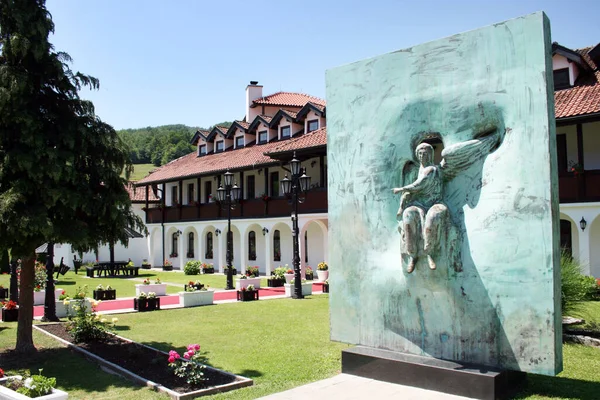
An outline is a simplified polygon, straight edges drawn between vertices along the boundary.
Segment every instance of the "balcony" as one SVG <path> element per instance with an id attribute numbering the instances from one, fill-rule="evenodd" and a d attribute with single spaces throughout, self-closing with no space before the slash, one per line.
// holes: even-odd
<path id="1" fill-rule="evenodd" d="M 204 204 L 167 207 L 163 209 L 159 208 L 150 208 L 146 210 L 146 223 L 150 224 L 163 222 L 185 222 L 215 220 L 227 218 L 227 210 L 221 210 L 217 203 Z M 261 218 L 282 217 L 291 215 L 292 207 L 287 198 L 281 197 L 277 197 L 265 202 L 261 199 L 245 199 L 231 211 L 232 219 L 251 218 Z M 327 213 L 327 190 L 323 189 L 316 189 L 310 191 L 306 197 L 304 203 L 299 204 L 299 214 L 314 213 Z"/>
<path id="2" fill-rule="evenodd" d="M 587 170 L 582 173 L 577 175 L 573 173 L 563 174 L 559 174 L 559 195 L 560 203 L 591 202 L 595 202 L 600 201 L 600 170 Z"/>

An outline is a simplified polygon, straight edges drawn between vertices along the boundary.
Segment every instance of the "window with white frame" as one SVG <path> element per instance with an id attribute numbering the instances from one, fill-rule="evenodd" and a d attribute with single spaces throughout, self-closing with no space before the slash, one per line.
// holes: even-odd
<path id="1" fill-rule="evenodd" d="M 224 141 L 217 141 L 216 144 L 216 151 L 223 151 L 224 149 Z"/>
<path id="2" fill-rule="evenodd" d="M 240 137 L 236 137 L 236 148 L 244 147 L 244 137 L 242 136 L 238 136 Z"/>
<path id="3" fill-rule="evenodd" d="M 288 124 L 288 126 L 281 127 L 280 132 L 280 137 L 283 138 L 289 138 L 291 135 L 291 128 Z"/>
<path id="4" fill-rule="evenodd" d="M 259 144 L 266 143 L 267 143 L 268 137 L 268 133 L 265 129 L 265 131 L 260 131 L 259 134 L 259 141 L 258 139 Z"/>

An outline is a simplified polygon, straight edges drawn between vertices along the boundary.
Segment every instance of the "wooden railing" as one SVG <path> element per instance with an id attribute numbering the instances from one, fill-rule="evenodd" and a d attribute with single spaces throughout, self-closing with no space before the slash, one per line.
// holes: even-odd
<path id="1" fill-rule="evenodd" d="M 151 223 L 189 221 L 197 221 L 223 219 L 227 219 L 227 209 L 221 209 L 218 203 L 211 203 L 207 204 L 186 205 L 161 208 L 158 207 L 146 209 L 146 223 Z M 263 218 L 289 216 L 292 211 L 291 201 L 283 196 L 278 198 L 273 198 L 265 202 L 261 199 L 250 199 L 242 200 L 241 204 L 237 204 L 231 212 L 232 219 L 249 218 Z M 311 190 L 305 198 L 303 203 L 299 204 L 299 213 L 327 213 L 327 190 L 320 190 Z"/>
<path id="2" fill-rule="evenodd" d="M 587 170 L 580 174 L 568 173 L 559 175 L 559 193 L 560 203 L 587 202 L 593 202 L 600 201 L 600 170 Z"/>

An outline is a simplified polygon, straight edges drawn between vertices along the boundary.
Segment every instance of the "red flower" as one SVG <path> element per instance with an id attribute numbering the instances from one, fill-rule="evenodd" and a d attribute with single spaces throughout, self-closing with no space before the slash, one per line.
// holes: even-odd
<path id="1" fill-rule="evenodd" d="M 0 378 L 4 377 L 4 370 L 0 368 Z"/>
<path id="2" fill-rule="evenodd" d="M 12 310 L 17 308 L 17 303 L 11 300 L 10 301 L 3 303 L 3 308 L 7 310 Z"/>

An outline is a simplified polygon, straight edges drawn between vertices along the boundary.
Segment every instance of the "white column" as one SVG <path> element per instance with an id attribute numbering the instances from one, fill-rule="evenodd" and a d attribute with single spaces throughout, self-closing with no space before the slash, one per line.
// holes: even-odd
<path id="1" fill-rule="evenodd" d="M 306 265 L 304 257 L 304 251 L 305 247 L 304 238 L 303 228 L 305 224 L 305 221 L 301 221 L 299 218 L 298 223 L 298 245 L 300 262 L 300 264 L 301 275 L 303 279 L 305 275 L 305 265 Z"/>
<path id="2" fill-rule="evenodd" d="M 324 260 L 327 264 L 328 262 L 328 248 L 329 250 L 328 243 L 328 228 L 326 228 L 323 234 L 323 242 L 324 248 L 323 246 Z"/>
<path id="3" fill-rule="evenodd" d="M 272 264 L 273 260 L 272 247 L 272 235 L 271 228 L 266 228 L 270 230 L 269 231 L 269 232 L 265 234 L 265 261 L 266 265 L 265 266 L 265 270 L 266 276 L 270 276 L 271 272 L 273 269 Z"/>
<path id="4" fill-rule="evenodd" d="M 248 261 L 248 242 L 247 237 L 245 233 L 243 233 L 238 229 L 240 237 L 240 243 L 239 250 L 240 248 L 240 253 L 237 257 L 240 263 L 240 267 L 239 270 L 243 274 L 245 274 Z M 234 238 L 235 240 L 235 235 Z"/>
<path id="5" fill-rule="evenodd" d="M 590 228 L 583 231 L 579 228 L 579 249 L 578 260 L 581 265 L 583 275 L 591 275 L 590 262 Z"/>
<path id="6" fill-rule="evenodd" d="M 196 240 L 195 247 L 194 252 L 195 250 L 195 259 L 204 261 L 205 259 L 205 237 L 203 237 L 203 233 L 200 231 L 200 227 L 198 227 L 199 232 L 198 233 L 196 238 L 194 239 Z"/>
<path id="7" fill-rule="evenodd" d="M 218 237 L 218 254 L 219 256 L 217 262 L 219 263 L 218 265 L 218 269 L 220 273 L 224 272 L 223 266 L 224 267 L 226 263 L 226 245 L 227 229 L 225 228 L 220 230 L 222 231 L 221 232 Z"/>
<path id="8" fill-rule="evenodd" d="M 154 264 L 154 245 L 153 240 L 154 234 L 152 233 L 153 231 L 147 236 L 148 257 L 148 262 L 151 262 L 149 263 Z"/>
<path id="9" fill-rule="evenodd" d="M 186 244 L 187 238 L 185 234 L 181 233 L 178 237 L 178 246 L 179 266 L 179 270 L 183 270 L 184 267 L 186 262 L 187 246 Z M 180 228 L 176 228 L 181 232 L 183 231 Z"/>

